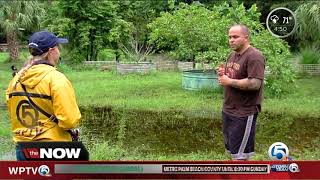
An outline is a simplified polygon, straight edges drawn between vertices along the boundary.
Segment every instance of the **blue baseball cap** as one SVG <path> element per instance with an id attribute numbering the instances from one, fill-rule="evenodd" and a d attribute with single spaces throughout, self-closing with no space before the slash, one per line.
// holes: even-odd
<path id="1" fill-rule="evenodd" d="M 58 38 L 57 36 L 50 32 L 46 31 L 40 31 L 35 33 L 29 38 L 29 42 L 28 47 L 32 49 L 31 54 L 35 56 L 36 55 L 40 55 L 47 52 L 49 49 L 59 44 L 61 44 L 68 43 L 68 39 L 62 38 Z"/>

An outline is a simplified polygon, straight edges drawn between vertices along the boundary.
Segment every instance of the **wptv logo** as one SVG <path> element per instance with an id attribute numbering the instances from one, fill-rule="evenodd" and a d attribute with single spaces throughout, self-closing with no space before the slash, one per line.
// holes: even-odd
<path id="1" fill-rule="evenodd" d="M 268 153 L 269 157 L 273 160 L 282 161 L 288 161 L 293 159 L 290 157 L 289 156 L 289 150 L 287 146 L 284 143 L 280 142 L 275 142 L 277 143 L 273 143 L 269 148 Z M 288 164 L 274 164 L 271 166 L 271 170 L 274 172 L 291 172 L 293 173 L 300 172 L 299 167 L 296 163 L 292 163 Z"/>
<path id="2" fill-rule="evenodd" d="M 19 142 L 18 145 L 20 149 L 21 149 L 26 160 L 32 160 L 30 161 L 39 160 L 45 160 L 60 161 L 60 160 L 64 161 L 68 160 L 77 161 L 82 160 L 80 161 L 85 161 L 89 160 L 89 153 L 81 142 Z"/>
<path id="3" fill-rule="evenodd" d="M 52 176 L 50 172 L 50 168 L 46 165 L 42 165 L 38 167 L 31 166 L 27 166 L 13 167 L 8 167 L 9 174 L 12 175 L 35 175 L 39 174 L 41 176 L 45 176 L 49 177 Z"/>

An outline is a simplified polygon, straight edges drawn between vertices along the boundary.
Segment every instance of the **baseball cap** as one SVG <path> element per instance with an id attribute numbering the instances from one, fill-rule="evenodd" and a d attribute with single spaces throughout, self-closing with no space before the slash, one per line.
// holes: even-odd
<path id="1" fill-rule="evenodd" d="M 68 43 L 68 39 L 62 38 L 58 38 L 57 36 L 50 32 L 46 31 L 40 31 L 35 33 L 29 38 L 29 42 L 28 47 L 32 49 L 31 54 L 35 56 L 36 55 L 40 55 L 47 52 L 49 49 L 57 45 L 58 44 Z"/>

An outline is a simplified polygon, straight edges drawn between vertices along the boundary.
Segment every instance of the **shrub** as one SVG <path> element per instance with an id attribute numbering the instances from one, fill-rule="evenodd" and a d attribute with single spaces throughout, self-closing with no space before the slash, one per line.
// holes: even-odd
<path id="1" fill-rule="evenodd" d="M 98 61 L 108 61 L 115 60 L 115 54 L 114 50 L 110 49 L 104 49 L 100 51 L 98 55 Z"/>
<path id="2" fill-rule="evenodd" d="M 302 64 L 319 64 L 320 60 L 320 56 L 319 51 L 317 48 L 313 47 L 307 47 L 300 50 L 300 53 L 298 57 L 299 57 L 299 63 Z"/>
<path id="3" fill-rule="evenodd" d="M 246 10 L 243 4 L 233 2 L 231 6 L 227 3 L 212 7 L 211 11 L 200 4 L 189 5 L 181 3 L 177 11 L 162 13 L 161 16 L 147 26 L 151 29 L 150 42 L 156 45 L 159 50 L 165 50 L 170 51 L 173 56 L 180 60 L 194 60 L 198 62 L 209 62 L 215 65 L 225 62 L 230 52 L 228 45 L 228 39 L 227 32 L 229 27 L 233 24 L 246 24 L 250 30 L 251 36 L 251 44 L 261 50 L 265 57 L 267 67 L 270 71 L 270 75 L 266 79 L 266 86 L 271 89 L 273 95 L 279 95 L 286 92 L 291 88 L 282 84 L 292 84 L 295 77 L 292 65 L 289 61 L 291 55 L 289 51 L 289 47 L 286 42 L 278 38 L 272 36 L 259 22 L 260 14 L 254 4 L 250 9 Z"/>
<path id="4" fill-rule="evenodd" d="M 151 31 L 150 38 L 150 42 L 156 44 L 158 49 L 168 49 L 173 57 L 183 61 L 197 60 L 198 61 L 206 59 L 219 61 L 217 53 L 221 50 L 226 49 L 220 47 L 221 45 L 225 47 L 226 46 L 227 38 L 225 34 L 228 22 L 226 18 L 220 16 L 219 12 L 211 11 L 200 5 L 189 5 L 181 3 L 178 10 L 174 11 L 172 14 L 167 12 L 160 15 L 162 16 L 158 18 L 149 25 Z M 228 54 L 228 52 L 223 51 L 224 56 Z"/>

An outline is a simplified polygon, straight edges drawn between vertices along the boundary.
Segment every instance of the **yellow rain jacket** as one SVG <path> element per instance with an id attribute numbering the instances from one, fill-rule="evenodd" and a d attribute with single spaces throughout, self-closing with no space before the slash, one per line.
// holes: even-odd
<path id="1" fill-rule="evenodd" d="M 37 64 L 28 69 L 17 84 L 15 89 L 15 85 L 18 80 L 18 74 L 11 81 L 6 92 L 7 104 L 12 123 L 13 139 L 14 142 L 27 141 L 72 141 L 71 135 L 65 130 L 73 129 L 78 125 L 81 115 L 76 102 L 74 91 L 70 82 L 64 75 L 56 70 L 56 68 L 46 64 Z M 58 119 L 58 123 L 53 121 L 39 111 L 28 101 L 27 94 L 29 94 L 30 99 L 39 107 L 49 114 L 54 116 Z M 21 83 L 25 85 L 27 93 L 23 90 Z"/>

